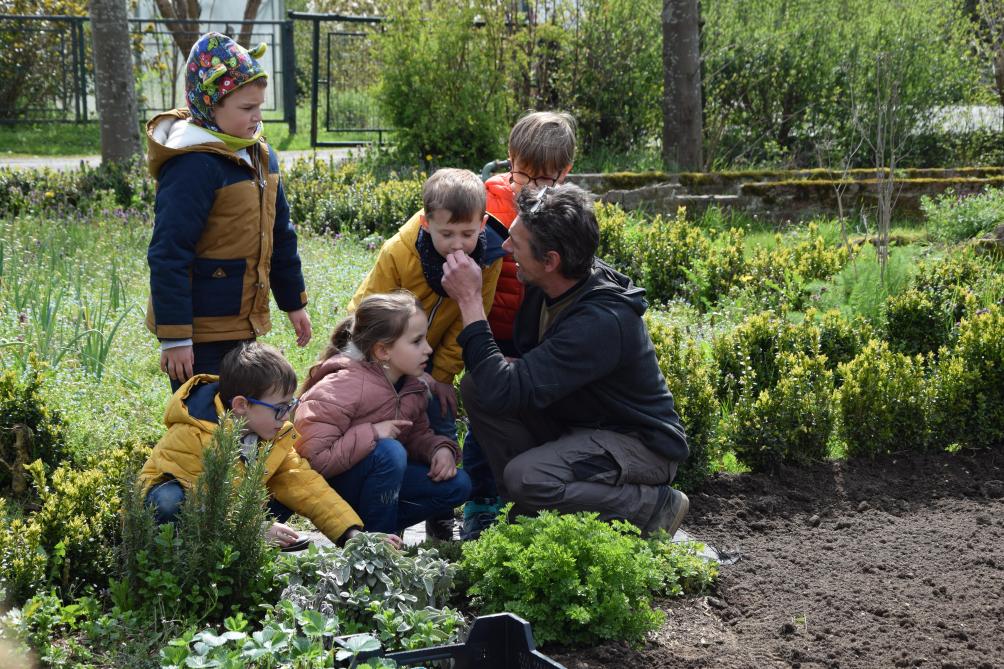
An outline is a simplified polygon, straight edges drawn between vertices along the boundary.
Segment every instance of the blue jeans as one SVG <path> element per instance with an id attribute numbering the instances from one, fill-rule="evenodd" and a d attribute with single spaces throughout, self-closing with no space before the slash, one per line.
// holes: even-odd
<path id="1" fill-rule="evenodd" d="M 394 533 L 441 513 L 450 511 L 461 504 L 470 496 L 471 483 L 465 471 L 459 470 L 454 478 L 439 482 L 428 479 L 428 465 L 408 461 L 404 446 L 397 440 L 384 438 L 377 441 L 373 451 L 353 468 L 328 480 L 329 485 L 358 513 L 368 531 Z"/>
<path id="2" fill-rule="evenodd" d="M 185 490 L 178 480 L 172 477 L 151 487 L 146 497 L 146 506 L 153 509 L 157 524 L 174 523 L 180 513 L 181 506 L 185 499 Z M 284 523 L 293 514 L 292 510 L 271 497 L 267 506 L 270 513 L 277 522 Z"/>
<path id="3" fill-rule="evenodd" d="M 472 485 L 471 499 L 484 498 L 493 498 L 498 496 L 496 483 L 488 461 L 472 430 L 468 430 L 463 446 L 463 466 L 470 478 Z"/>
<path id="4" fill-rule="evenodd" d="M 433 394 L 428 403 L 427 414 L 432 431 L 437 435 L 444 436 L 455 442 L 457 441 L 457 432 L 456 419 L 454 413 L 447 407 L 441 408 L 437 395 Z"/>

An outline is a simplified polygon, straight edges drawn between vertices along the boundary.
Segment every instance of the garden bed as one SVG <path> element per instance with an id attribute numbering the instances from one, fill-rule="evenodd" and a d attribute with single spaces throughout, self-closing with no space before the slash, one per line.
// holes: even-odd
<path id="1" fill-rule="evenodd" d="M 575 652 L 546 651 L 569 669 L 600 667 L 874 667 L 878 666 L 997 667 L 1004 665 L 1004 601 L 1000 585 L 1004 569 L 1004 454 L 987 451 L 957 454 L 900 454 L 878 460 L 820 464 L 804 469 L 785 469 L 776 478 L 758 474 L 716 475 L 691 497 L 691 511 L 684 528 L 740 560 L 722 569 L 714 596 L 665 603 L 668 621 L 652 641 L 637 651 L 615 643 Z"/>

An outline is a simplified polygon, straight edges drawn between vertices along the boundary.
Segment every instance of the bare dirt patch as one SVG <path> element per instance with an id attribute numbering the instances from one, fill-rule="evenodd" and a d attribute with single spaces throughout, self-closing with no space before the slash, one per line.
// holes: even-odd
<path id="1" fill-rule="evenodd" d="M 820 464 L 809 468 L 785 469 L 775 475 L 716 475 L 691 497 L 691 511 L 684 528 L 722 551 L 741 556 L 735 564 L 723 567 L 716 591 L 709 597 L 663 603 L 669 620 L 642 649 L 613 644 L 572 652 L 543 649 L 570 669 L 602 667 L 934 667 L 942 669 L 1004 667 L 1004 453 L 982 452 L 950 455 L 906 453 L 878 460 Z"/>

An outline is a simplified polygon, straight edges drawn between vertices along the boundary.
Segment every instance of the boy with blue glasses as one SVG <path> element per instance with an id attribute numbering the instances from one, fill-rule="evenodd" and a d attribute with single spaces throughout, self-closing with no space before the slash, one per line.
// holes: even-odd
<path id="1" fill-rule="evenodd" d="M 244 420 L 244 430 L 241 436 L 241 457 L 246 463 L 263 454 L 266 458 L 264 482 L 271 496 L 269 508 L 276 520 L 266 531 L 268 540 L 285 547 L 298 541 L 297 533 L 283 523 L 295 512 L 309 519 L 332 541 L 340 544 L 361 530 L 363 523 L 357 514 L 293 448 L 297 435 L 289 420 L 299 401 L 292 397 L 297 381 L 293 368 L 277 349 L 264 344 L 252 342 L 230 351 L 221 362 L 220 375 L 198 374 L 184 383 L 171 399 L 164 419 L 169 429 L 154 448 L 140 475 L 148 506 L 153 507 L 157 523 L 173 522 L 178 517 L 181 505 L 203 470 L 203 451 L 227 411 Z M 400 546 L 398 537 L 389 537 L 389 543 Z"/>

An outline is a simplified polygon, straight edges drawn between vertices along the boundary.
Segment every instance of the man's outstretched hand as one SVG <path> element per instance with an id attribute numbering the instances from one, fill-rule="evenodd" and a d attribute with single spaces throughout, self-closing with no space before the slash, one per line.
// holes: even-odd
<path id="1" fill-rule="evenodd" d="M 455 251 L 447 256 L 443 267 L 444 271 L 442 286 L 449 296 L 455 300 L 460 308 L 465 326 L 473 322 L 486 319 L 482 298 L 482 286 L 483 278 L 480 266 L 463 251 Z"/>

